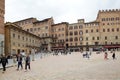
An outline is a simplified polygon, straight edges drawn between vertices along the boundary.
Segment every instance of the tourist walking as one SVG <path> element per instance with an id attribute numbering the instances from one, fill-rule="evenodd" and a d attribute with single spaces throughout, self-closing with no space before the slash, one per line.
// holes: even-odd
<path id="1" fill-rule="evenodd" d="M 3 74 L 6 70 L 6 64 L 8 64 L 8 61 L 5 55 L 3 55 L 5 54 L 1 55 L 1 58 L 0 63 L 2 64 L 3 70 Z"/>
<path id="2" fill-rule="evenodd" d="M 115 54 L 114 52 L 112 55 L 113 60 L 116 59 Z"/>
<path id="3" fill-rule="evenodd" d="M 20 54 L 17 55 L 17 59 L 18 65 L 17 70 L 19 70 L 20 65 L 22 70 L 23 69 L 22 60 L 22 55 Z"/>
<path id="4" fill-rule="evenodd" d="M 30 71 L 30 58 L 29 54 L 28 54 L 25 59 L 25 69 L 27 72 L 27 67 L 28 67 Z"/>
<path id="5" fill-rule="evenodd" d="M 104 57 L 105 61 L 106 60 L 108 59 L 108 54 L 109 53 L 105 52 Z"/>

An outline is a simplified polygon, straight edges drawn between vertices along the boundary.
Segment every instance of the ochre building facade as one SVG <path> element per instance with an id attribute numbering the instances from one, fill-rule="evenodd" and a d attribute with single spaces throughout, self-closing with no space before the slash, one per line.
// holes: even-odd
<path id="1" fill-rule="evenodd" d="M 64 50 L 68 49 L 72 51 L 79 51 L 88 50 L 109 49 L 107 50 L 113 49 L 117 49 L 117 51 L 120 47 L 120 9 L 115 9 L 111 10 L 100 10 L 98 13 L 97 18 L 93 21 L 89 22 L 85 22 L 85 20 L 83 19 L 79 19 L 77 23 L 70 23 L 70 24 L 66 22 L 58 23 L 59 24 L 54 24 L 54 21 L 52 17 L 50 18 L 45 19 L 40 21 L 35 18 L 32 18 L 32 20 L 34 21 L 27 25 L 22 25 L 22 28 L 27 31 L 32 33 L 40 37 L 41 39 L 41 49 L 48 50 Z M 23 20 L 15 22 L 16 23 L 20 26 L 20 22 L 25 21 L 30 19 L 26 19 L 24 20 Z M 25 23 L 27 24 L 27 22 Z"/>
<path id="2" fill-rule="evenodd" d="M 19 54 L 17 53 L 25 52 L 26 54 L 30 54 L 31 53 L 31 49 L 35 49 L 33 50 L 38 51 L 40 50 L 41 41 L 40 43 L 40 37 L 37 36 L 24 30 L 19 26 L 15 24 L 11 23 L 6 23 L 5 26 L 5 54 L 8 55 Z"/>

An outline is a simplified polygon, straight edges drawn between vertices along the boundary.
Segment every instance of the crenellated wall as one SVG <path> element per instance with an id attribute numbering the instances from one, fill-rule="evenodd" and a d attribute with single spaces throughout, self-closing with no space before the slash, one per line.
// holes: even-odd
<path id="1" fill-rule="evenodd" d="M 99 12 L 103 13 L 114 12 L 120 12 L 120 9 L 110 9 L 108 10 L 99 10 Z"/>

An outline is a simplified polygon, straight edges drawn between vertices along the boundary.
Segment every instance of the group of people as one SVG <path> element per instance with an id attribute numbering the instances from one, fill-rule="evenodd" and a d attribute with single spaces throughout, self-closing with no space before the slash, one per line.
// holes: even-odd
<path id="1" fill-rule="evenodd" d="M 104 57 L 105 60 L 108 60 L 108 54 L 109 53 L 105 52 Z M 116 56 L 114 51 L 112 55 L 113 60 L 116 59 Z"/>
<path id="2" fill-rule="evenodd" d="M 22 70 L 23 68 L 23 60 L 25 63 L 25 71 L 27 71 L 27 67 L 28 67 L 30 71 L 30 57 L 28 53 L 26 56 L 23 56 L 23 55 L 19 53 L 19 54 L 16 55 L 17 66 L 17 70 L 19 70 L 20 66 Z M 2 53 L 0 60 L 1 65 L 2 63 L 3 70 L 3 74 L 6 70 L 6 65 L 8 64 L 8 60 L 6 56 L 3 54 Z"/>
<path id="3" fill-rule="evenodd" d="M 71 54 L 71 51 L 67 50 L 55 50 L 57 51 L 53 51 L 53 56 L 56 55 L 60 55 L 58 54 L 64 55 Z"/>
<path id="4" fill-rule="evenodd" d="M 89 59 L 92 53 L 90 52 L 85 51 L 87 52 L 85 53 L 83 53 L 83 58 L 88 58 Z"/>
<path id="5" fill-rule="evenodd" d="M 27 66 L 30 70 L 30 57 L 28 53 L 26 56 L 21 55 L 23 54 L 18 54 L 17 57 L 18 67 L 17 65 L 17 70 L 19 70 L 20 65 L 22 70 L 23 68 L 23 63 L 22 65 L 23 62 L 23 58 L 25 61 L 25 70 L 27 70 Z"/>

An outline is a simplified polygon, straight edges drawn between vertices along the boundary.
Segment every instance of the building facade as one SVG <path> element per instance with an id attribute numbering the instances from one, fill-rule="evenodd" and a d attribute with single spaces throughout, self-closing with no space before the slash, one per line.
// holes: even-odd
<path id="1" fill-rule="evenodd" d="M 75 23 L 69 24 L 67 30 L 68 28 L 67 32 L 68 36 L 67 34 L 67 45 L 68 47 L 71 51 L 75 50 L 73 51 L 78 51 L 82 49 L 83 47 L 83 43 L 84 45 L 83 40 L 83 33 L 84 23 L 84 19 L 80 19 L 79 18 L 78 23 Z"/>
<path id="2" fill-rule="evenodd" d="M 69 24 L 68 31 L 68 44 L 70 49 L 73 50 L 77 51 L 78 50 L 93 50 L 108 49 L 108 50 L 113 49 L 119 49 L 120 47 L 120 9 L 115 9 L 117 10 L 105 10 L 99 11 L 97 17 L 95 21 L 89 22 L 84 22 L 84 20 L 78 20 L 78 23 Z"/>
<path id="3" fill-rule="evenodd" d="M 104 47 L 109 49 L 114 48 L 119 48 L 120 46 L 120 9 L 115 9 L 117 10 L 112 9 L 114 10 L 101 10 L 103 11 L 100 10 L 97 17 L 96 21 L 99 21 L 100 22 L 99 26 L 100 24 L 100 44 L 103 45 L 104 45 Z"/>
<path id="4" fill-rule="evenodd" d="M 4 34 L 4 20 L 5 8 L 5 0 L 0 0 L 0 34 Z"/>
<path id="5" fill-rule="evenodd" d="M 4 52 L 4 20 L 5 8 L 5 0 L 0 0 L 0 54 L 3 54 Z"/>
<path id="6" fill-rule="evenodd" d="M 26 52 L 24 53 L 30 54 L 31 53 L 31 49 L 33 49 L 33 48 L 37 51 L 39 51 L 41 43 L 40 41 L 40 37 L 37 36 L 24 30 L 19 26 L 15 24 L 11 23 L 6 23 L 5 26 L 5 54 L 8 55 L 17 54 L 21 52 Z"/>
<path id="7" fill-rule="evenodd" d="M 40 21 L 35 18 L 30 18 L 15 22 L 14 23 L 22 27 L 22 29 L 31 33 L 40 37 L 41 39 L 41 45 L 40 49 L 42 50 L 46 50 L 51 51 L 51 46 L 52 48 L 51 43 L 52 39 L 51 34 L 51 27 L 54 23 L 52 16 L 51 18 L 48 18 Z"/>
<path id="8" fill-rule="evenodd" d="M 49 18 L 39 21 L 34 18 L 34 20 L 31 24 L 27 25 L 24 25 L 23 29 L 36 35 L 40 37 L 41 39 L 41 49 L 46 50 L 50 50 L 48 51 L 55 50 L 68 49 L 72 51 L 79 51 L 88 50 L 92 50 L 109 49 L 107 50 L 114 49 L 119 49 L 120 47 L 120 9 L 115 9 L 117 10 L 112 9 L 114 10 L 100 10 L 98 13 L 96 20 L 95 20 L 91 22 L 85 22 L 85 20 L 83 19 L 79 19 L 77 23 L 74 23 L 70 24 L 65 22 L 56 24 L 54 24 L 54 22 L 53 18 Z M 27 20 L 26 19 L 24 20 L 18 21 L 18 26 L 19 24 L 19 22 L 23 21 Z"/>
<path id="9" fill-rule="evenodd" d="M 52 25 L 51 33 L 52 35 L 52 41 L 53 39 L 52 44 L 52 48 L 50 49 L 55 50 L 65 50 L 66 48 L 66 43 L 67 33 L 68 23 L 64 22 L 63 22 L 61 23 L 60 23 Z"/>

